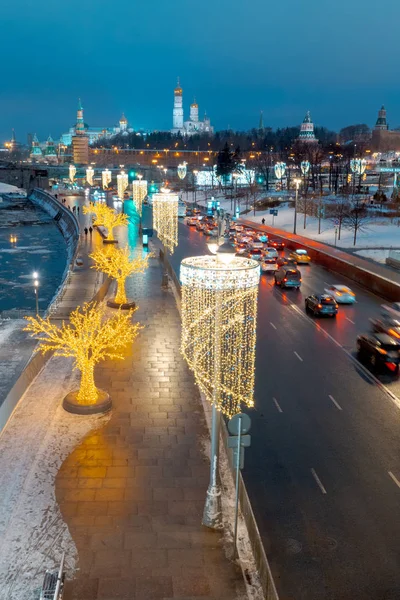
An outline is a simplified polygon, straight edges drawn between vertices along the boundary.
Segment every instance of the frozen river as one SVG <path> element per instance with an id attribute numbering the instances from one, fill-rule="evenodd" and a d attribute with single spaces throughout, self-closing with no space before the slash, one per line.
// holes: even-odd
<path id="1" fill-rule="evenodd" d="M 42 310 L 47 307 L 61 283 L 63 274 L 66 268 L 67 258 L 67 248 L 61 233 L 51 218 L 45 213 L 26 200 L 11 200 L 1 199 L 0 204 L 0 311 L 14 309 L 33 310 L 35 306 L 35 299 L 32 276 L 35 270 L 39 275 L 39 306 Z"/>

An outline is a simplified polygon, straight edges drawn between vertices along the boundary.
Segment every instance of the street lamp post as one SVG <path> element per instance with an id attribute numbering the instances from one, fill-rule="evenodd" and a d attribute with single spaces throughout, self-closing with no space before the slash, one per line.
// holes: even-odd
<path id="1" fill-rule="evenodd" d="M 298 194 L 299 186 L 301 182 L 302 181 L 298 178 L 297 177 L 294 181 L 296 188 L 295 198 L 295 202 L 294 221 L 293 234 L 296 234 L 297 230 L 297 212 Z"/>
<path id="2" fill-rule="evenodd" d="M 240 174 L 236 172 L 232 174 L 232 175 L 235 181 L 235 193 L 234 206 L 234 210 L 233 214 L 235 218 L 236 217 L 237 199 L 237 184 L 239 175 Z"/>
<path id="3" fill-rule="evenodd" d="M 194 182 L 194 200 L 195 208 L 197 208 L 196 193 L 197 182 L 197 178 L 198 170 L 193 170 Z"/>
<path id="4" fill-rule="evenodd" d="M 241 402 L 253 407 L 257 298 L 260 273 L 260 268 L 256 261 L 235 256 L 235 250 L 227 239 L 218 247 L 214 256 L 203 256 L 184 259 L 181 264 L 180 276 L 182 284 L 182 352 L 189 366 L 193 370 L 197 384 L 212 406 L 210 478 L 203 515 L 202 524 L 217 530 L 222 525 L 221 494 L 218 475 L 220 418 L 221 412 L 231 417 L 241 411 Z"/>
<path id="5" fill-rule="evenodd" d="M 36 310 L 36 315 L 40 314 L 39 313 L 38 296 L 38 291 L 39 283 L 38 274 L 39 273 L 35 272 L 32 274 L 33 280 L 34 290 L 35 294 Z"/>

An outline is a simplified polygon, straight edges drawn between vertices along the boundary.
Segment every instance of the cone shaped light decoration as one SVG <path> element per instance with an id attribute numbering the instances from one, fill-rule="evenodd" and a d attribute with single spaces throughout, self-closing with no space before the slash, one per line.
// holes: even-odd
<path id="1" fill-rule="evenodd" d="M 137 212 L 139 216 L 142 216 L 142 207 L 143 201 L 147 195 L 147 190 L 148 182 L 145 180 L 134 180 L 132 183 L 133 201 Z"/>
<path id="2" fill-rule="evenodd" d="M 102 171 L 102 183 L 103 189 L 104 189 L 108 188 L 109 184 L 110 184 L 112 179 L 111 173 L 108 169 L 104 169 L 106 170 Z"/>
<path id="3" fill-rule="evenodd" d="M 94 169 L 92 167 L 88 167 L 86 170 L 86 179 L 90 186 L 94 186 L 93 185 Z"/>
<path id="4" fill-rule="evenodd" d="M 124 193 L 128 186 L 128 174 L 123 171 L 121 171 L 121 173 L 117 175 L 117 184 L 118 196 L 120 200 L 124 200 Z"/>
<path id="5" fill-rule="evenodd" d="M 310 169 L 310 165 L 311 166 L 309 161 L 302 161 L 300 167 L 301 167 L 301 171 L 304 176 L 306 176 L 308 173 Z"/>
<path id="6" fill-rule="evenodd" d="M 286 163 L 282 162 L 277 162 L 274 167 L 275 175 L 277 179 L 281 179 L 284 177 L 286 169 Z"/>
<path id="7" fill-rule="evenodd" d="M 165 190 L 160 193 L 153 194 L 153 227 L 157 232 L 158 237 L 166 249 L 172 254 L 178 243 L 178 203 L 179 199 L 178 195 L 168 193 L 169 190 Z"/>
<path id="8" fill-rule="evenodd" d="M 187 172 L 187 166 L 186 168 L 187 163 L 186 162 L 182 162 L 184 163 L 179 164 L 177 168 L 177 173 L 179 178 L 183 180 L 186 176 Z"/>
<path id="9" fill-rule="evenodd" d="M 69 178 L 72 184 L 74 181 L 76 173 L 76 169 L 75 165 L 71 164 L 69 167 Z"/>
<path id="10" fill-rule="evenodd" d="M 237 257 L 227 265 L 215 256 L 202 256 L 184 259 L 181 264 L 180 276 L 182 287 L 182 331 L 181 350 L 190 368 L 194 373 L 197 384 L 210 403 L 229 417 L 241 411 L 241 404 L 253 407 L 255 360 L 257 301 L 260 272 L 259 264 L 254 260 Z"/>

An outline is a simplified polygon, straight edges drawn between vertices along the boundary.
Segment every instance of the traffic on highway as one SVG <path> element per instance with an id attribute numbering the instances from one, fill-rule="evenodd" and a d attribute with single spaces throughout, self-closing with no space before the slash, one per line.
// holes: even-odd
<path id="1" fill-rule="evenodd" d="M 311 262 L 306 252 L 286 251 L 284 245 L 263 233 L 237 224 L 228 231 L 239 255 L 259 259 L 262 271 L 258 307 L 255 397 L 255 409 L 249 411 L 252 421 L 252 445 L 247 452 L 243 475 L 281 600 L 360 600 L 400 598 L 400 434 L 400 385 L 398 376 L 400 355 L 400 312 L 396 305 L 387 306 L 385 301 L 343 277 Z M 196 214 L 179 224 L 179 244 L 170 260 L 177 275 L 182 258 L 208 253 L 207 242 L 215 225 L 212 219 L 197 219 Z"/>

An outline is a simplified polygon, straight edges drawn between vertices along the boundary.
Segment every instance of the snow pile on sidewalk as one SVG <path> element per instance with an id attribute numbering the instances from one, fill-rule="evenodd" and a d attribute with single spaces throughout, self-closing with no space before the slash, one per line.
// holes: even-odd
<path id="1" fill-rule="evenodd" d="M 70 577 L 75 567 L 77 556 L 76 548 L 60 512 L 55 497 L 55 478 L 64 460 L 86 435 L 94 428 L 101 427 L 109 417 L 95 416 L 83 417 L 70 414 L 62 410 L 61 401 L 68 391 L 77 387 L 78 373 L 71 373 L 72 361 L 66 359 L 52 358 L 24 395 L 0 436 L 0 600 L 29 600 L 42 584 L 45 570 L 57 568 L 62 552 L 65 551 L 67 572 Z"/>

